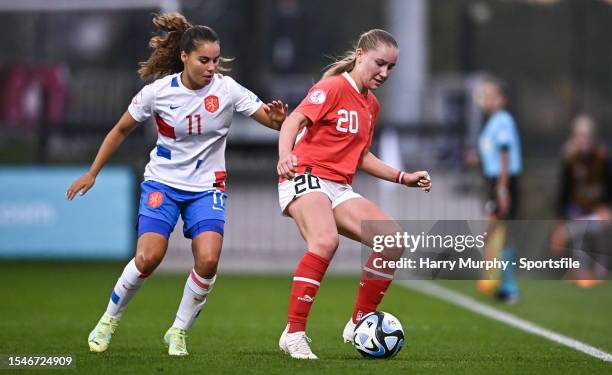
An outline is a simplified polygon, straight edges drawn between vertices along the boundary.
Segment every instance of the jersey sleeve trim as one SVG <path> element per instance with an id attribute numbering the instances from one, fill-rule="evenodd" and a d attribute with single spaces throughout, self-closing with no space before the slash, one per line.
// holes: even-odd
<path id="1" fill-rule="evenodd" d="M 234 111 L 246 116 L 252 116 L 263 104 L 261 100 L 252 92 L 243 86 L 239 84 L 236 80 L 229 76 L 221 76 L 225 83 L 225 85 L 232 102 L 232 106 Z"/>
<path id="2" fill-rule="evenodd" d="M 241 113 L 244 114 L 244 115 L 249 117 L 256 113 L 259 109 L 260 108 L 263 106 L 263 102 L 259 102 L 260 105 L 253 110 L 251 112 L 251 110 L 244 112 Z"/>

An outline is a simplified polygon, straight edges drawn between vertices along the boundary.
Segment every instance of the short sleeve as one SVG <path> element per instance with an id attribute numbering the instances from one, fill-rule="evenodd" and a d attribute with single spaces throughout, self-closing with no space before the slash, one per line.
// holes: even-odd
<path id="1" fill-rule="evenodd" d="M 307 95 L 297 107 L 295 111 L 302 113 L 305 116 L 313 123 L 317 122 L 325 116 L 330 110 L 334 108 L 337 102 L 339 87 L 330 79 L 318 82 L 310 89 Z"/>
<path id="2" fill-rule="evenodd" d="M 227 82 L 230 95 L 235 111 L 249 117 L 256 112 L 262 104 L 261 100 L 252 92 L 235 81 L 232 77 L 224 76 L 223 79 L 228 81 Z"/>
<path id="3" fill-rule="evenodd" d="M 133 118 L 138 122 L 142 122 L 151 117 L 154 99 L 155 94 L 153 84 L 149 84 L 142 88 L 140 92 L 134 96 L 128 108 L 128 111 Z"/>
<path id="4" fill-rule="evenodd" d="M 513 132 L 514 124 L 512 119 L 504 116 L 496 119 L 494 138 L 494 142 L 497 147 L 501 149 L 508 149 L 513 142 Z"/>

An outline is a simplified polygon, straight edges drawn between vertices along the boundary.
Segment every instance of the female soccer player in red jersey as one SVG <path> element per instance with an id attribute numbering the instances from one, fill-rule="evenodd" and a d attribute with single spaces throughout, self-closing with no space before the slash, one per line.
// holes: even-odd
<path id="1" fill-rule="evenodd" d="M 174 323 L 164 336 L 170 355 L 187 356 L 186 334 L 203 307 L 215 283 L 224 232 L 225 214 L 225 152 L 226 138 L 235 112 L 251 117 L 265 126 L 277 129 L 286 117 L 287 108 L 280 100 L 265 104 L 255 95 L 228 76 L 222 74 L 219 37 L 211 28 L 199 25 L 193 26 L 179 13 L 157 15 L 153 21 L 159 30 L 166 32 L 165 37 L 153 36 L 149 42 L 154 51 L 139 71 L 141 78 L 159 78 L 139 91 L 119 121 L 105 138 L 88 173 L 78 178 L 67 190 L 67 198 L 71 200 L 78 194 L 83 195 L 93 186 L 97 175 L 112 153 L 139 124 L 150 118 L 154 118 L 159 131 L 158 138 L 144 173 L 138 220 L 138 237 L 136 255 L 128 264 L 113 289 L 106 311 L 88 337 L 91 352 L 106 352 L 124 310 L 146 278 L 161 262 L 167 250 L 169 237 L 180 215 L 184 222 L 184 236 L 191 239 L 195 266 L 187 279 Z"/>
<path id="2" fill-rule="evenodd" d="M 375 177 L 428 191 L 432 187 L 427 171 L 409 173 L 400 171 L 384 163 L 369 151 L 376 121 L 379 113 L 379 103 L 372 92 L 387 80 L 398 59 L 398 44 L 385 30 L 373 29 L 361 35 L 354 52 L 349 53 L 345 58 L 332 64 L 319 82 L 314 85 L 300 104 L 283 123 L 279 140 L 279 159 L 277 170 L 280 177 L 279 200 L 283 213 L 293 218 L 307 244 L 307 251 L 296 268 L 290 295 L 288 323 L 279 341 L 280 348 L 296 359 L 318 359 L 311 351 L 305 332 L 306 321 L 318 288 L 339 243 L 339 234 L 371 246 L 372 238 L 362 232 L 361 222 L 365 220 L 378 220 L 392 223 L 393 228 L 400 228 L 389 216 L 373 203 L 353 191 L 351 184 L 355 171 L 359 169 Z M 343 332 L 344 341 L 351 340 L 355 325 L 362 316 L 376 309 L 393 278 L 392 270 L 375 271 L 365 265 L 353 314 Z"/>

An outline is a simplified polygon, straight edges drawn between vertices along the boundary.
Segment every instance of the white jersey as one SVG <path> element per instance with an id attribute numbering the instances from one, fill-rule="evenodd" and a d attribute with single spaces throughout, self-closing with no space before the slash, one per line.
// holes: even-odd
<path id="1" fill-rule="evenodd" d="M 144 176 L 145 180 L 154 180 L 178 189 L 197 192 L 216 188 L 223 191 L 226 176 L 225 165 L 226 138 L 235 111 L 250 117 L 263 104 L 253 93 L 240 85 L 232 77 L 215 74 L 209 84 L 199 90 L 190 90 L 183 85 L 180 78 L 181 72 L 161 78 L 146 86 L 135 96 L 128 108 L 129 113 L 136 121 L 141 122 L 153 116 L 158 128 L 158 138 L 156 146 L 150 153 L 150 161 L 146 166 Z"/>

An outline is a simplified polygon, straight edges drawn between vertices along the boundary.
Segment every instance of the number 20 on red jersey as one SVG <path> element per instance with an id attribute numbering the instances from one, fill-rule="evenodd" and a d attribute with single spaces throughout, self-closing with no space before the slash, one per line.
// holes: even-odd
<path id="1" fill-rule="evenodd" d="M 349 132 L 355 135 L 358 131 L 359 125 L 358 117 L 358 113 L 352 110 L 348 111 L 345 109 L 341 109 L 337 111 L 338 120 L 336 128 L 338 131 L 345 133 Z"/>

